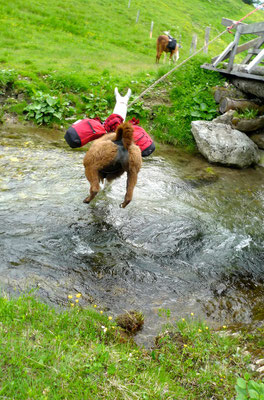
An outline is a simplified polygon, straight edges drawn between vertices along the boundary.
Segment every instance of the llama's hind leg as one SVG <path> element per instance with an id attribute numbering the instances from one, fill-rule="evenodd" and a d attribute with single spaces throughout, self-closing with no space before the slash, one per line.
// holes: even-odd
<path id="1" fill-rule="evenodd" d="M 97 170 L 93 170 L 92 168 L 86 167 L 85 170 L 85 174 L 90 184 L 90 195 L 83 200 L 84 203 L 90 203 L 98 193 L 100 189 L 100 180 L 99 175 Z"/>
<path id="2" fill-rule="evenodd" d="M 123 203 L 119 204 L 121 208 L 125 208 L 131 201 L 133 196 L 133 192 L 136 184 L 137 182 L 137 171 L 131 171 L 127 173 L 127 184 L 125 197 Z"/>

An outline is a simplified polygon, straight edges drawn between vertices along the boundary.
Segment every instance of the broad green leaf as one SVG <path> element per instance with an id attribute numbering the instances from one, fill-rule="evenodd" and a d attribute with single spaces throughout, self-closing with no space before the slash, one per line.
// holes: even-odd
<path id="1" fill-rule="evenodd" d="M 250 389 L 248 390 L 250 399 L 259 400 L 260 398 L 258 392 L 252 389 Z"/>
<path id="2" fill-rule="evenodd" d="M 238 378 L 236 383 L 237 383 L 238 386 L 243 389 L 246 389 L 247 385 L 246 381 L 242 378 Z"/>
<path id="3" fill-rule="evenodd" d="M 207 105 L 205 103 L 201 103 L 200 105 L 200 109 L 203 111 L 206 111 L 207 109 Z"/>

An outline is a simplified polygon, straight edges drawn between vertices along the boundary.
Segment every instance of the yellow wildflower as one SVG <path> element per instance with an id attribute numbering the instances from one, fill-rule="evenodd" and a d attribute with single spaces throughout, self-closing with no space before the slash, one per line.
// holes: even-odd
<path id="1" fill-rule="evenodd" d="M 188 347 L 185 343 L 184 346 L 184 347 Z"/>
<path id="2" fill-rule="evenodd" d="M 74 303 L 71 303 L 72 308 L 74 305 Z"/>
<path id="3" fill-rule="evenodd" d="M 79 293 L 75 295 L 77 296 L 75 297 L 80 298 L 82 296 L 81 293 Z"/>
<path id="4" fill-rule="evenodd" d="M 108 319 L 111 320 L 112 320 L 112 316 L 109 316 Z"/>
<path id="5" fill-rule="evenodd" d="M 77 299 L 74 301 L 77 303 L 80 301 Z"/>
<path id="6" fill-rule="evenodd" d="M 182 318 L 182 321 L 185 321 L 185 318 Z"/>
<path id="7" fill-rule="evenodd" d="M 194 313 L 192 311 L 191 316 L 194 316 Z"/>
<path id="8" fill-rule="evenodd" d="M 68 295 L 68 299 L 72 299 L 74 297 L 72 295 Z"/>
<path id="9" fill-rule="evenodd" d="M 94 304 L 94 308 L 98 307 L 96 306 L 98 305 Z"/>
<path id="10" fill-rule="evenodd" d="M 101 309 L 100 314 L 103 314 L 103 311 Z"/>
<path id="11" fill-rule="evenodd" d="M 202 330 L 200 329 L 198 329 L 198 332 L 202 332 Z"/>
<path id="12" fill-rule="evenodd" d="M 224 325 L 223 324 L 223 329 L 226 329 L 228 327 Z"/>

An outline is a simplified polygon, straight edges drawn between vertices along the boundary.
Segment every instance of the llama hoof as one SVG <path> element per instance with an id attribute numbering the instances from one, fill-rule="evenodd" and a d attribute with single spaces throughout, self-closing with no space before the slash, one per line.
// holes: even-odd
<path id="1" fill-rule="evenodd" d="M 89 204 L 90 202 L 89 198 L 85 198 L 83 201 L 83 203 Z"/>
<path id="2" fill-rule="evenodd" d="M 120 204 L 120 208 L 124 208 L 131 202 L 129 201 L 124 201 L 124 202 Z"/>

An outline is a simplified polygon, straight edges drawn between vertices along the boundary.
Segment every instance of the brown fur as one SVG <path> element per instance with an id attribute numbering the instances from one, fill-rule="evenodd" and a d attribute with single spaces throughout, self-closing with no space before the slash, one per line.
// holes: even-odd
<path id="1" fill-rule="evenodd" d="M 137 182 L 137 176 L 141 166 L 142 160 L 140 148 L 134 144 L 133 135 L 133 127 L 129 122 L 119 125 L 115 133 L 107 134 L 94 141 L 85 156 L 83 162 L 85 169 L 85 174 L 90 184 L 90 195 L 84 199 L 84 203 L 89 203 L 96 196 L 100 189 L 100 180 L 102 183 L 105 177 L 107 181 L 111 181 L 119 177 L 125 172 L 127 172 L 127 186 L 124 200 L 120 207 L 124 208 L 129 204 L 132 199 L 134 188 Z M 122 140 L 123 148 L 114 143 L 115 140 Z"/>
<path id="2" fill-rule="evenodd" d="M 175 62 L 176 57 L 177 59 L 178 49 L 178 44 L 176 44 L 176 46 L 174 50 L 169 50 L 167 47 L 167 46 L 169 42 L 169 37 L 166 35 L 160 35 L 157 40 L 157 46 L 156 63 L 159 63 L 160 58 L 163 52 L 168 53 L 170 53 L 170 57 L 169 60 L 173 59 L 173 62 Z"/>

